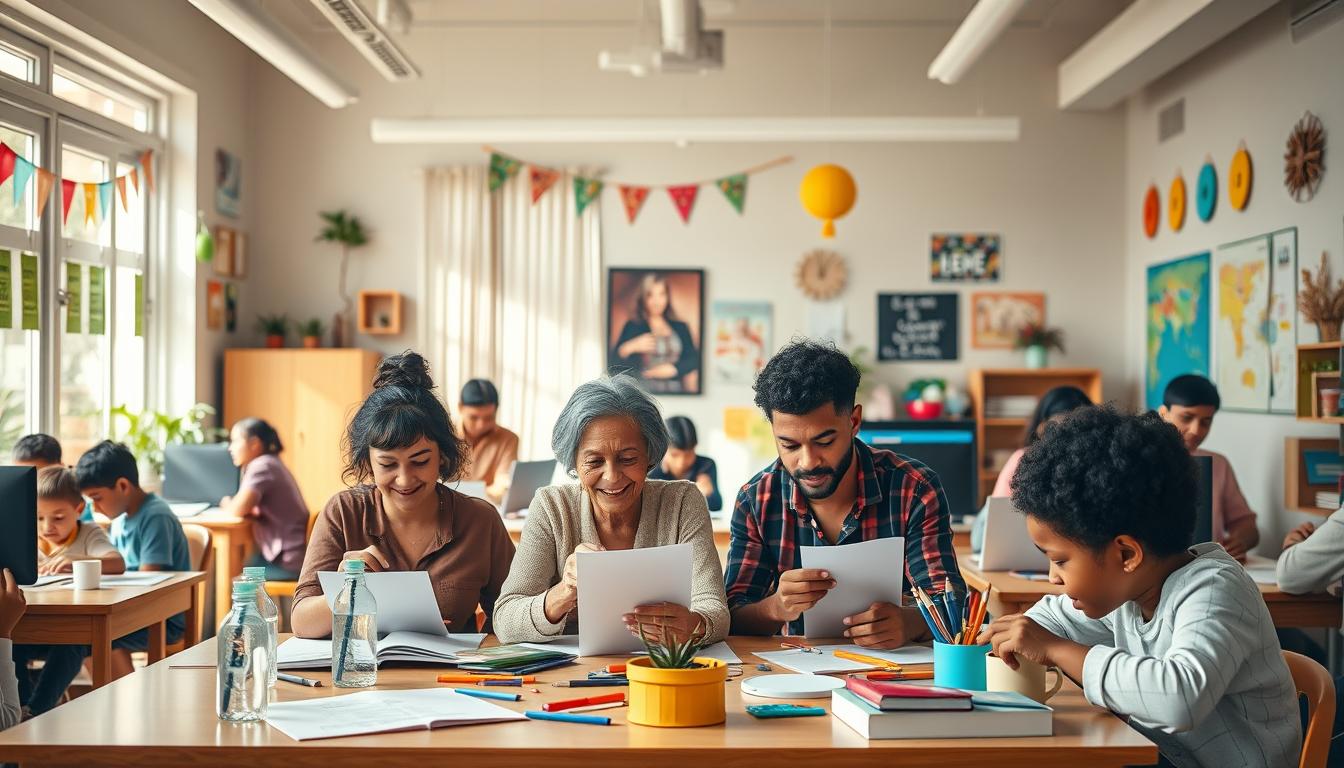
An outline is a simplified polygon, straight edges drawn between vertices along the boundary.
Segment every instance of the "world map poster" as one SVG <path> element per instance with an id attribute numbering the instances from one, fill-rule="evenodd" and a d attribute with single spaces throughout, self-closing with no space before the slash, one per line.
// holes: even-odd
<path id="1" fill-rule="evenodd" d="M 1154 409 L 1161 405 L 1163 392 L 1168 382 L 1176 376 L 1188 373 L 1209 374 L 1210 344 L 1210 254 L 1205 252 L 1180 259 L 1150 266 L 1147 271 L 1147 300 L 1146 327 L 1147 353 L 1145 401 L 1148 407 Z"/>
<path id="2" fill-rule="evenodd" d="M 1271 340 L 1269 312 L 1271 291 L 1270 246 L 1268 237 L 1261 236 L 1217 247 L 1215 263 L 1218 285 L 1218 293 L 1215 340 L 1216 381 L 1224 409 L 1265 412 L 1269 409 L 1271 390 Z"/>

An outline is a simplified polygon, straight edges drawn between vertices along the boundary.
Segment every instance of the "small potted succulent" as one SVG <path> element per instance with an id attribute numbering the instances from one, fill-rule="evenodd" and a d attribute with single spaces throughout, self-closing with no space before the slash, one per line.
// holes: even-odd
<path id="1" fill-rule="evenodd" d="M 727 678 L 727 664 L 717 659 L 697 657 L 704 636 L 698 632 L 684 640 L 662 636 L 641 626 L 641 639 L 649 656 L 630 660 L 627 664 L 627 676 L 630 684 L 628 722 L 639 725 L 662 727 L 694 727 L 720 724 L 725 721 L 725 685 Z"/>
<path id="2" fill-rule="evenodd" d="M 304 348 L 312 349 L 321 347 L 321 338 L 325 331 L 324 323 L 318 318 L 312 318 L 299 324 L 299 330 Z"/>
<path id="3" fill-rule="evenodd" d="M 286 314 L 276 315 L 258 315 L 258 328 L 265 336 L 265 344 L 267 348 L 283 348 L 290 324 Z"/>
<path id="4" fill-rule="evenodd" d="M 1054 349 L 1062 353 L 1065 351 L 1063 343 L 1064 337 L 1063 330 L 1056 328 L 1049 328 L 1041 324 L 1032 323 L 1025 326 L 1019 331 L 1015 344 L 1015 349 L 1024 349 L 1026 353 L 1026 368 L 1031 369 L 1042 369 L 1047 367 L 1049 350 Z"/>

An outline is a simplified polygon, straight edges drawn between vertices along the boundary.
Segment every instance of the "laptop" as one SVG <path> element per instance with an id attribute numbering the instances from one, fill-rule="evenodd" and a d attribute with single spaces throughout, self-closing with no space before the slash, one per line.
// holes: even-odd
<path id="1" fill-rule="evenodd" d="M 0 530 L 6 532 L 0 538 L 0 567 L 10 569 L 19 585 L 32 585 L 38 580 L 37 543 L 37 469 L 25 466 L 0 466 L 0 522 Z"/>
<path id="2" fill-rule="evenodd" d="M 1028 532 L 1025 516 L 1014 507 L 1009 497 L 990 497 L 985 512 L 987 516 L 983 546 L 980 559 L 980 568 L 985 571 L 1049 571 L 1049 559 L 1036 547 Z"/>
<path id="3" fill-rule="evenodd" d="M 162 495 L 180 518 L 196 515 L 217 504 L 222 497 L 235 495 L 239 491 L 240 471 L 233 463 L 225 443 L 213 443 L 194 445 L 169 445 L 164 448 L 164 474 Z"/>
<path id="4" fill-rule="evenodd" d="M 557 464 L 555 459 L 536 461 L 517 461 L 512 469 L 510 485 L 503 501 L 499 506 L 501 513 L 507 515 L 516 515 L 521 512 L 525 513 L 537 491 L 551 484 Z"/>

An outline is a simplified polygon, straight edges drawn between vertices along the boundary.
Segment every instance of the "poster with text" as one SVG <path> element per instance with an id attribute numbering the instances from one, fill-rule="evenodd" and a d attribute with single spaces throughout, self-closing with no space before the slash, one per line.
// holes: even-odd
<path id="1" fill-rule="evenodd" d="M 704 325 L 704 271 L 696 269 L 612 268 L 608 270 L 607 365 L 609 373 L 624 373 L 637 377 L 649 392 L 662 395 L 699 395 L 702 391 L 702 332 Z"/>
<path id="2" fill-rule="evenodd" d="M 769 302 L 715 301 L 712 305 L 711 337 L 713 366 L 717 380 L 732 384 L 751 385 L 771 353 L 772 307 Z"/>
<path id="3" fill-rule="evenodd" d="M 1297 229 L 1292 228 L 1271 233 L 1271 267 L 1269 319 L 1271 392 L 1270 401 L 1270 412 L 1291 414 L 1296 412 L 1296 355 L 1298 319 L 1297 296 L 1298 283 L 1297 254 Z"/>
<path id="4" fill-rule="evenodd" d="M 1001 236 L 996 234 L 955 234 L 935 233 L 930 236 L 931 279 L 935 282 L 998 282 L 1001 276 L 1002 260 Z"/>
<path id="5" fill-rule="evenodd" d="M 954 293 L 926 293 L 922 294 L 878 294 L 877 318 L 878 324 L 877 335 L 878 361 L 958 360 L 958 317 L 959 295 Z"/>
<path id="6" fill-rule="evenodd" d="M 1218 287 L 1214 340 L 1215 382 L 1218 386 L 1223 409 L 1264 413 L 1269 409 L 1271 389 L 1269 319 L 1271 273 L 1270 268 L 1270 237 L 1259 236 L 1217 247 L 1214 261 Z"/>
<path id="7" fill-rule="evenodd" d="M 1155 409 L 1162 405 L 1162 396 L 1167 383 L 1176 376 L 1191 373 L 1208 376 L 1210 372 L 1210 253 L 1204 253 L 1150 266 L 1147 270 L 1146 299 L 1146 350 L 1145 403 L 1148 408 Z"/>
<path id="8" fill-rule="evenodd" d="M 972 347 L 978 349 L 1009 349 L 1013 348 L 1020 331 L 1028 325 L 1045 325 L 1045 294 L 1037 292 L 976 292 L 971 295 L 972 311 Z"/>

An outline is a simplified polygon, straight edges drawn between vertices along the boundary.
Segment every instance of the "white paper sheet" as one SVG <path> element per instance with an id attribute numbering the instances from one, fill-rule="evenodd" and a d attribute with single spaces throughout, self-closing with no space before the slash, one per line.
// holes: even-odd
<path id="1" fill-rule="evenodd" d="M 828 570 L 837 585 L 803 615 L 806 638 L 842 637 L 845 629 L 843 618 L 865 611 L 874 602 L 888 602 L 901 605 L 901 591 L 904 568 L 905 539 L 901 537 L 872 540 L 840 546 L 799 546 L 801 568 Z"/>
<path id="2" fill-rule="evenodd" d="M 388 571 L 365 573 L 365 581 L 377 604 L 376 622 L 380 637 L 392 632 L 407 631 L 444 636 L 448 634 L 441 615 L 427 571 Z M 344 584 L 343 574 L 336 572 L 319 572 L 318 577 L 329 607 L 333 607 L 336 598 Z"/>
<path id="3" fill-rule="evenodd" d="M 1247 572 L 1257 584 L 1272 585 L 1277 585 L 1277 561 L 1266 557 L 1248 554 L 1245 566 Z"/>
<path id="4" fill-rule="evenodd" d="M 73 579 L 72 574 L 55 574 L 39 576 L 35 582 L 30 585 L 23 585 L 27 588 L 32 588 L 41 587 L 61 582 L 70 581 Z"/>
<path id="5" fill-rule="evenodd" d="M 682 544 L 626 550 L 577 553 L 579 592 L 578 605 L 580 636 L 580 656 L 616 654 L 641 650 L 642 644 L 625 627 L 622 616 L 640 604 L 668 602 L 689 606 L 691 599 L 692 561 L 692 544 Z"/>
<path id="6" fill-rule="evenodd" d="M 401 631 L 389 634 L 379 640 L 378 657 L 380 664 L 385 661 L 414 661 L 432 664 L 450 663 L 455 654 L 462 651 L 478 648 L 485 638 L 485 634 L 465 633 L 441 636 Z M 277 647 L 277 667 L 284 669 L 320 668 L 330 666 L 332 655 L 332 642 L 330 638 L 314 639 L 290 637 Z"/>
<path id="7" fill-rule="evenodd" d="M 912 645 L 893 650 L 866 649 L 856 645 L 823 645 L 815 647 L 823 653 L 809 653 L 794 649 L 754 653 L 759 657 L 778 667 L 801 673 L 821 674 L 851 672 L 872 669 L 872 665 L 836 657 L 834 651 L 841 650 L 881 659 L 902 665 L 929 664 L 933 663 L 933 651 L 930 646 Z"/>
<path id="8" fill-rule="evenodd" d="M 545 650 L 553 650 L 579 655 L 579 640 L 577 635 L 565 635 L 549 643 L 521 643 L 527 647 Z M 697 655 L 719 660 L 729 664 L 742 664 L 741 660 L 726 642 L 722 641 L 703 648 Z M 647 655 L 642 649 L 625 655 Z"/>
<path id="9" fill-rule="evenodd" d="M 131 572 L 115 575 L 105 575 L 100 578 L 100 588 L 135 586 L 152 586 L 163 582 L 173 577 L 176 573 L 166 572 L 154 572 Z M 59 588 L 66 589 L 74 589 L 73 581 L 66 583 L 62 583 Z"/>
<path id="10" fill-rule="evenodd" d="M 373 691 L 272 704 L 268 706 L 267 722 L 291 738 L 298 741 L 364 734 L 424 729 L 447 726 L 522 720 L 526 716 L 481 699 L 458 694 L 446 688 L 394 691 Z"/>

